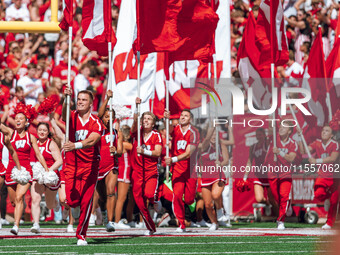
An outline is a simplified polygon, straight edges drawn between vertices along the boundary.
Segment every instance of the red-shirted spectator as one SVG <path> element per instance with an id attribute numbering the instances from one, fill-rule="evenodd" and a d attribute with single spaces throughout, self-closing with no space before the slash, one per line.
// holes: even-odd
<path id="1" fill-rule="evenodd" d="M 64 85 L 68 84 L 67 83 L 68 64 L 68 50 L 65 50 L 62 55 L 63 59 L 64 60 L 60 61 L 60 64 L 55 67 L 52 73 L 52 76 L 55 77 L 59 77 Z M 78 70 L 75 66 L 71 66 L 71 86 L 73 85 L 73 81 L 78 72 Z"/>

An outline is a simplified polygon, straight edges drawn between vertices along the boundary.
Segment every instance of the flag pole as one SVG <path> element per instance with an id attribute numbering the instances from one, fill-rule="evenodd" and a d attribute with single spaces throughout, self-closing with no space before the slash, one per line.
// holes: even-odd
<path id="1" fill-rule="evenodd" d="M 108 52 L 109 70 L 109 77 L 108 81 L 109 85 L 108 87 L 112 92 L 112 42 L 108 42 Z M 109 102 L 109 110 L 110 114 L 109 118 L 109 123 L 110 141 L 110 147 L 114 146 L 113 145 L 113 115 L 112 96 Z M 111 156 L 113 156 L 112 154 L 111 152 Z"/>
<path id="2" fill-rule="evenodd" d="M 292 106 L 290 105 L 292 104 L 289 104 L 289 108 L 294 119 L 297 125 L 297 128 L 302 132 L 300 133 L 299 131 L 299 134 L 301 138 L 302 142 L 307 153 L 309 158 L 313 158 L 312 157 L 311 153 L 309 149 L 301 128 L 298 121 Z"/>
<path id="3" fill-rule="evenodd" d="M 113 91 L 112 76 L 113 69 L 112 60 L 112 21 L 111 0 L 109 0 L 109 3 L 110 9 L 106 11 L 108 11 L 110 23 L 109 21 L 109 34 L 108 51 L 109 71 L 109 76 L 108 83 L 109 81 L 109 86 L 108 86 L 111 91 Z M 113 98 L 112 96 L 109 102 L 109 110 L 110 114 L 109 118 L 110 124 L 109 123 L 110 141 L 110 147 L 114 146 L 113 145 Z M 109 153 L 111 154 L 112 157 L 113 155 L 113 153 Z"/>
<path id="4" fill-rule="evenodd" d="M 274 63 L 271 63 L 271 88 L 272 92 L 274 91 L 275 83 L 274 77 L 275 65 Z M 273 147 L 275 147 L 277 146 L 276 135 L 276 124 L 274 120 L 272 123 L 273 127 Z M 277 155 L 275 154 L 274 154 L 274 160 L 276 163 L 277 159 Z M 275 120 L 275 111 L 273 113 L 273 117 L 271 117 Z"/>
<path id="5" fill-rule="evenodd" d="M 68 30 L 69 34 L 68 47 L 68 65 L 67 82 L 67 86 L 70 90 L 71 88 L 71 70 L 72 50 L 72 39 L 73 27 L 71 26 L 69 26 Z M 69 136 L 70 116 L 70 95 L 67 95 L 66 98 L 66 122 L 65 133 L 66 131 L 65 138 L 65 142 L 68 142 L 69 140 Z M 71 4 L 71 13 L 73 16 L 73 4 Z"/>
<path id="6" fill-rule="evenodd" d="M 169 157 L 169 128 L 170 122 L 169 118 L 166 118 L 166 157 Z M 170 81 L 166 80 L 166 110 L 169 111 L 169 82 Z M 168 164 L 166 167 L 166 181 L 169 182 L 169 176 L 170 168 Z"/>
<path id="7" fill-rule="evenodd" d="M 136 15 L 137 35 L 137 97 L 140 98 L 140 24 L 139 9 L 140 1 L 138 0 L 136 0 Z M 138 104 L 137 107 L 137 145 L 140 146 L 141 146 L 141 142 L 140 125 L 141 125 L 140 120 L 140 104 Z"/>

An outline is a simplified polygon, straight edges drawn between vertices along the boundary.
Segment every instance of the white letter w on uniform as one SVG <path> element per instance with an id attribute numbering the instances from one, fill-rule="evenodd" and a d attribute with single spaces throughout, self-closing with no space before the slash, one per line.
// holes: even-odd
<path id="1" fill-rule="evenodd" d="M 86 139 L 88 132 L 88 130 L 78 130 L 77 132 L 76 130 L 75 137 L 76 141 L 82 140 L 80 141 L 82 141 Z"/>

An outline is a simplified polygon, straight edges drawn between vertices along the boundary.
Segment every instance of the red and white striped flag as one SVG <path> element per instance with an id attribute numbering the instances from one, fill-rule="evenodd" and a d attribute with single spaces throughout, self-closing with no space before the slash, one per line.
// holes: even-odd
<path id="1" fill-rule="evenodd" d="M 102 56 L 108 56 L 108 42 L 112 42 L 112 48 L 116 43 L 116 38 L 112 26 L 111 4 L 111 0 L 83 0 L 82 19 L 82 26 L 83 30 L 82 39 L 85 46 L 92 51 L 97 51 L 98 54 Z"/>
<path id="2" fill-rule="evenodd" d="M 113 55 L 113 101 L 118 104 L 125 105 L 134 104 L 137 93 L 137 57 L 134 53 L 132 46 L 135 40 L 136 22 L 136 0 L 125 0 L 121 3 L 117 29 L 117 41 Z M 156 66 L 158 54 L 156 53 L 151 53 L 149 54 L 141 55 L 140 60 L 141 78 L 141 93 L 140 97 L 142 100 L 141 111 L 149 110 L 149 100 L 152 96 L 154 92 L 155 84 Z"/>
<path id="3" fill-rule="evenodd" d="M 286 64 L 289 58 L 288 44 L 286 34 L 284 22 L 284 17 L 283 8 L 281 0 L 262 0 L 259 11 L 257 20 L 256 29 L 256 44 L 261 52 L 260 63 L 266 63 L 269 61 L 277 66 Z"/>

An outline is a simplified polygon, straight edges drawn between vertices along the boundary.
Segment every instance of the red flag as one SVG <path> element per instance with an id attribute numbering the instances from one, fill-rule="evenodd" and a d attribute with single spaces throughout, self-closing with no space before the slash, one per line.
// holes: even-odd
<path id="1" fill-rule="evenodd" d="M 63 13 L 63 18 L 59 25 L 60 28 L 65 31 L 68 31 L 68 29 L 71 25 L 72 26 L 73 21 L 73 17 L 76 4 L 75 5 L 75 0 L 65 0 L 65 7 Z"/>
<path id="2" fill-rule="evenodd" d="M 336 28 L 335 43 L 337 42 L 340 35 L 340 16 L 338 15 L 337 25 Z"/>
<path id="3" fill-rule="evenodd" d="M 332 106 L 332 110 L 333 114 L 338 110 L 336 109 L 340 109 L 340 55 L 340 40 L 337 40 L 333 48 L 326 61 L 326 69 L 328 80 L 328 91 L 330 95 L 331 104 Z"/>
<path id="4" fill-rule="evenodd" d="M 247 24 L 244 31 L 242 40 L 238 50 L 237 63 L 240 75 L 244 86 L 246 90 L 250 87 L 254 88 L 253 89 L 254 95 L 254 103 L 261 109 L 269 109 L 271 105 L 271 99 L 272 97 L 270 80 L 267 81 L 262 78 L 270 78 L 271 76 L 269 63 L 266 65 L 259 65 L 259 60 L 261 53 L 255 44 L 255 32 L 256 22 L 254 16 L 252 12 L 249 13 Z"/>
<path id="5" fill-rule="evenodd" d="M 97 51 L 98 55 L 107 56 L 108 54 L 108 42 L 112 42 L 112 48 L 116 43 L 116 38 L 112 27 L 111 4 L 111 0 L 83 0 L 82 19 L 82 26 L 83 30 L 82 39 L 85 46 L 92 51 Z"/>
<path id="6" fill-rule="evenodd" d="M 205 3 L 205 0 L 187 0 L 182 2 L 182 8 L 178 16 L 177 29 L 178 33 L 185 42 L 179 49 L 174 52 L 169 53 L 169 64 L 174 61 L 198 59 L 205 62 L 212 62 L 212 50 L 213 36 L 219 19 L 217 14 L 213 10 L 212 8 Z"/>
<path id="7" fill-rule="evenodd" d="M 182 0 L 168 0 L 164 1 L 144 0 L 137 0 L 137 14 L 138 32 L 140 43 L 140 47 L 138 47 L 138 41 L 135 42 L 134 47 L 138 52 L 138 50 L 143 54 L 147 54 L 153 52 L 175 51 L 185 42 L 178 33 L 177 29 L 178 15 L 182 7 Z"/>
<path id="8" fill-rule="evenodd" d="M 256 46 L 260 49 L 261 53 L 260 59 L 260 63 L 275 63 L 275 65 L 284 65 L 288 61 L 289 57 L 288 45 L 286 35 L 284 20 L 283 8 L 281 0 L 262 0 L 260 5 L 256 28 Z"/>
<path id="9" fill-rule="evenodd" d="M 315 39 L 311 48 L 308 60 L 306 66 L 304 74 L 304 78 L 302 83 L 302 87 L 308 89 L 311 93 L 312 97 L 307 104 L 308 109 L 314 116 L 305 116 L 306 121 L 311 124 L 322 126 L 327 122 L 328 118 L 328 108 L 326 102 L 326 95 L 327 91 L 326 86 L 326 70 L 324 56 L 321 30 L 319 27 L 319 31 Z"/>

